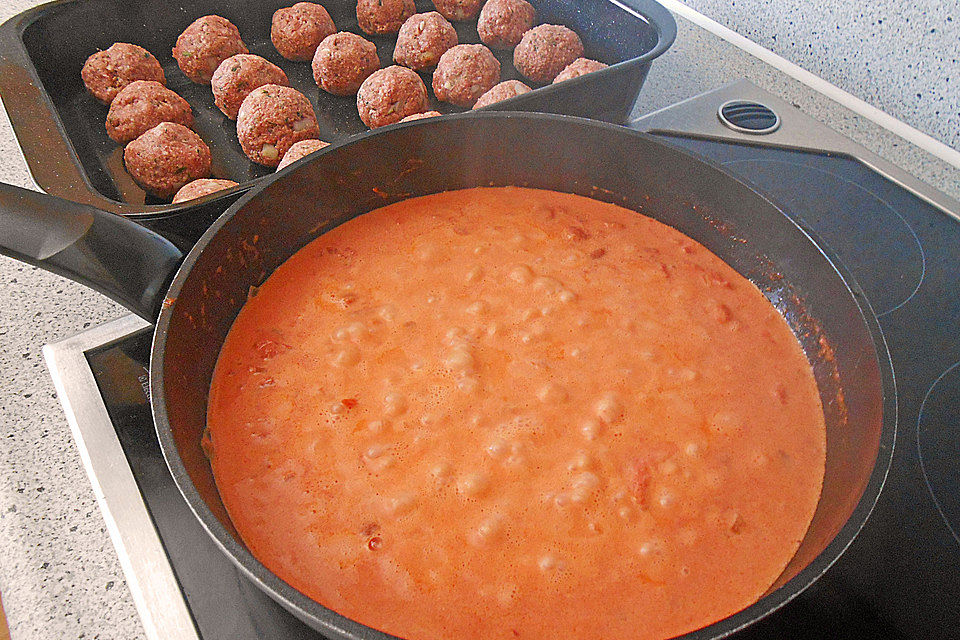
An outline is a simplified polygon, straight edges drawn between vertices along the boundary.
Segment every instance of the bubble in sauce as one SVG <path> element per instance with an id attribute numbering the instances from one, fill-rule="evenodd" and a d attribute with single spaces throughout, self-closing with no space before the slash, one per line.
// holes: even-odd
<path id="1" fill-rule="evenodd" d="M 360 351 L 354 344 L 346 344 L 344 347 L 336 352 L 333 358 L 333 364 L 338 367 L 347 367 L 355 365 L 360 362 Z"/>
<path id="2" fill-rule="evenodd" d="M 614 392 L 606 392 L 597 400 L 594 406 L 594 410 L 597 417 L 605 423 L 610 424 L 617 420 L 622 415 L 623 409 L 622 403 L 618 395 Z"/>
<path id="3" fill-rule="evenodd" d="M 510 279 L 520 284 L 528 284 L 534 280 L 534 273 L 528 265 L 520 264 L 510 268 L 509 275 Z"/>
<path id="4" fill-rule="evenodd" d="M 481 472 L 473 472 L 465 475 L 458 481 L 457 486 L 459 492 L 468 497 L 476 497 L 481 495 L 487 491 L 490 482 L 489 477 Z"/>
<path id="5" fill-rule="evenodd" d="M 601 430 L 601 425 L 598 421 L 591 418 L 584 420 L 580 428 L 581 433 L 586 440 L 591 441 L 596 439 Z"/>
<path id="6" fill-rule="evenodd" d="M 384 398 L 384 408 L 383 406 L 384 415 L 388 417 L 396 417 L 401 415 L 407 410 L 407 402 L 405 397 L 401 394 L 394 392 L 390 392 Z"/>
<path id="7" fill-rule="evenodd" d="M 537 393 L 538 399 L 545 404 L 553 405 L 565 402 L 569 397 L 568 392 L 560 385 L 554 382 L 549 382 L 541 386 Z"/>

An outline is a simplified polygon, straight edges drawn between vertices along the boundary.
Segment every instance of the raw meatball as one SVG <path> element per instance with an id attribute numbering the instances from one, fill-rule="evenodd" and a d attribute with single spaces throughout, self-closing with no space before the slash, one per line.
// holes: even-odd
<path id="1" fill-rule="evenodd" d="M 199 18 L 187 27 L 180 35 L 173 50 L 173 56 L 182 72 L 192 81 L 199 84 L 209 84 L 214 73 L 223 60 L 240 53 L 249 53 L 241 37 L 239 31 L 229 20 L 217 15 L 209 15 Z"/>
<path id="2" fill-rule="evenodd" d="M 290 148 L 284 155 L 277 167 L 278 171 L 298 160 L 329 145 L 329 143 L 319 140 L 303 140 L 294 144 Z"/>
<path id="3" fill-rule="evenodd" d="M 431 110 L 419 113 L 412 114 L 401 119 L 400 122 L 409 122 L 427 118 L 435 117 L 443 115 L 440 112 Z"/>
<path id="4" fill-rule="evenodd" d="M 244 100 L 239 110 L 236 124 L 238 139 L 245 154 L 256 163 L 273 167 L 277 166 L 284 155 L 297 141 L 319 138 L 319 129 L 317 119 L 310 102 L 303 94 L 293 88 L 272 84 L 254 89 Z"/>
<path id="5" fill-rule="evenodd" d="M 273 15 L 271 30 L 271 40 L 279 53 L 286 59 L 294 61 L 311 61 L 321 41 L 336 31 L 333 21 L 326 9 L 318 4 L 307 2 L 299 2 L 290 7 L 277 10 Z"/>
<path id="6" fill-rule="evenodd" d="M 152 128 L 128 144 L 124 151 L 124 162 L 127 170 L 136 182 L 146 191 L 162 198 L 169 198 L 190 181 L 209 176 L 211 164 L 211 154 L 209 148 L 197 134 L 181 124 L 165 122 Z"/>
<path id="7" fill-rule="evenodd" d="M 88 91 L 100 102 L 109 105 L 121 90 L 133 81 L 140 80 L 151 80 L 165 85 L 165 76 L 161 65 L 150 52 L 136 45 L 127 43 L 116 43 L 107 49 L 93 54 L 86 61 L 81 71 L 81 77 Z"/>
<path id="8" fill-rule="evenodd" d="M 216 106 L 231 120 L 236 120 L 239 107 L 250 92 L 261 86 L 269 84 L 288 86 L 289 82 L 285 72 L 277 66 L 262 57 L 251 54 L 237 54 L 226 59 L 218 66 L 211 79 L 211 86 Z"/>
<path id="9" fill-rule="evenodd" d="M 418 71 L 436 65 L 441 55 L 458 43 L 458 37 L 453 25 L 437 12 L 429 12 L 412 16 L 404 23 L 399 32 L 393 58 L 396 63 Z"/>
<path id="10" fill-rule="evenodd" d="M 485 0 L 432 0 L 434 5 L 439 13 L 444 17 L 452 21 L 464 21 L 473 19 L 476 16 Z"/>
<path id="11" fill-rule="evenodd" d="M 482 42 L 495 49 L 512 49 L 519 43 L 524 33 L 533 27 L 536 14 L 534 7 L 525 0 L 490 0 L 483 6 L 479 16 L 477 29 Z"/>
<path id="12" fill-rule="evenodd" d="M 499 83 L 481 96 L 474 105 L 472 109 L 478 109 L 531 91 L 531 88 L 517 80 L 510 80 Z"/>
<path id="13" fill-rule="evenodd" d="M 380 61 L 374 44 L 355 34 L 347 32 L 339 32 L 324 39 L 319 46 L 313 59 L 312 66 L 315 81 L 320 88 L 334 95 L 352 95 L 356 93 L 363 81 L 380 68 Z"/>
<path id="14" fill-rule="evenodd" d="M 407 116 L 425 111 L 428 105 L 428 97 L 426 87 L 418 74 L 405 67 L 394 65 L 374 73 L 362 83 L 357 95 L 357 104 L 360 117 L 368 127 L 375 128 L 395 123 Z"/>
<path id="15" fill-rule="evenodd" d="M 203 197 L 212 193 L 232 188 L 239 185 L 237 182 L 223 179 L 211 179 L 203 178 L 190 182 L 177 191 L 171 202 L 176 203 L 192 200 Z"/>
<path id="16" fill-rule="evenodd" d="M 564 68 L 556 77 L 552 83 L 557 83 L 591 73 L 609 67 L 606 64 L 586 58 L 581 57 L 577 59 Z"/>
<path id="17" fill-rule="evenodd" d="M 437 99 L 463 107 L 472 107 L 478 98 L 500 81 L 500 64 L 488 48 L 480 44 L 466 45 L 468 44 L 454 46 L 442 55 L 433 77 L 432 85 Z"/>
<path id="18" fill-rule="evenodd" d="M 539 25 L 525 33 L 514 51 L 514 65 L 521 74 L 532 81 L 545 83 L 550 82 L 568 65 L 583 55 L 584 51 L 582 43 L 576 33 L 564 26 L 558 25 Z"/>
<path id="19" fill-rule="evenodd" d="M 178 123 L 191 128 L 194 120 L 190 105 L 180 96 L 157 81 L 134 81 L 126 86 L 116 97 L 111 104 L 106 120 L 106 130 L 111 139 L 120 144 L 126 144 L 162 122 Z"/>
<path id="20" fill-rule="evenodd" d="M 368 34 L 377 34 L 396 33 L 407 19 L 416 13 L 416 8 L 413 0 L 358 0 L 356 13 L 360 28 Z"/>

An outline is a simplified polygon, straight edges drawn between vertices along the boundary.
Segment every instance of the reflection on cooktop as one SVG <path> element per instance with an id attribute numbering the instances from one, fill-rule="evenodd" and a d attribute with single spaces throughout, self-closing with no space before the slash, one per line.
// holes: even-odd
<path id="1" fill-rule="evenodd" d="M 922 282 L 925 265 L 924 252 L 913 230 L 903 217 L 886 202 L 870 191 L 840 176 L 798 163 L 756 158 L 726 162 L 722 165 L 757 185 L 790 215 L 803 221 L 818 235 L 821 242 L 834 251 L 851 271 L 869 299 L 877 315 L 881 316 L 901 306 L 913 296 Z M 857 215 L 839 215 L 838 207 Z"/>
<path id="2" fill-rule="evenodd" d="M 924 479 L 941 515 L 956 541 L 960 544 L 960 361 L 945 371 L 932 385 L 922 403 L 918 423 L 917 445 Z"/>

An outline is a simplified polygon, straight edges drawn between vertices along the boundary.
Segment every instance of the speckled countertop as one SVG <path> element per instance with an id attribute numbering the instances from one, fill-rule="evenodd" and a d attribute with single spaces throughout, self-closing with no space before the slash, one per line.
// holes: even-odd
<path id="1" fill-rule="evenodd" d="M 126 313 L 122 308 L 84 287 L 5 258 L 0 258 L 0 413 L 0 466 L 0 590 L 14 640 L 37 640 L 75 638 L 113 638 L 132 640 L 143 637 L 142 628 L 94 497 L 41 355 L 41 346 Z M 676 45 L 654 65 L 635 112 L 644 113 L 743 77 L 774 93 L 932 185 L 960 198 L 960 172 L 694 25 L 678 17 L 679 33 Z M 4 112 L 0 112 L 0 181 L 35 189 Z M 0 22 L 38 3 L 31 0 L 6 0 L 0 4 Z"/>

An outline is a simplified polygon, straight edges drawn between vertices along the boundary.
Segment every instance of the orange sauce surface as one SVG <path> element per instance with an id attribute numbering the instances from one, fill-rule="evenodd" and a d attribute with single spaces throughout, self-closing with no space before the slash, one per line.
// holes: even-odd
<path id="1" fill-rule="evenodd" d="M 825 429 L 814 377 L 793 333 L 757 288 L 692 239 L 650 218 L 616 206 L 566 194 L 517 188 L 490 188 L 449 192 L 402 202 L 363 215 L 316 239 L 281 266 L 243 308 L 222 349 L 210 393 L 208 448 L 220 494 L 244 542 L 265 565 L 304 594 L 354 620 L 411 640 L 518 638 L 662 639 L 704 626 L 751 605 L 771 585 L 795 552 L 817 506 L 824 471 Z"/>

